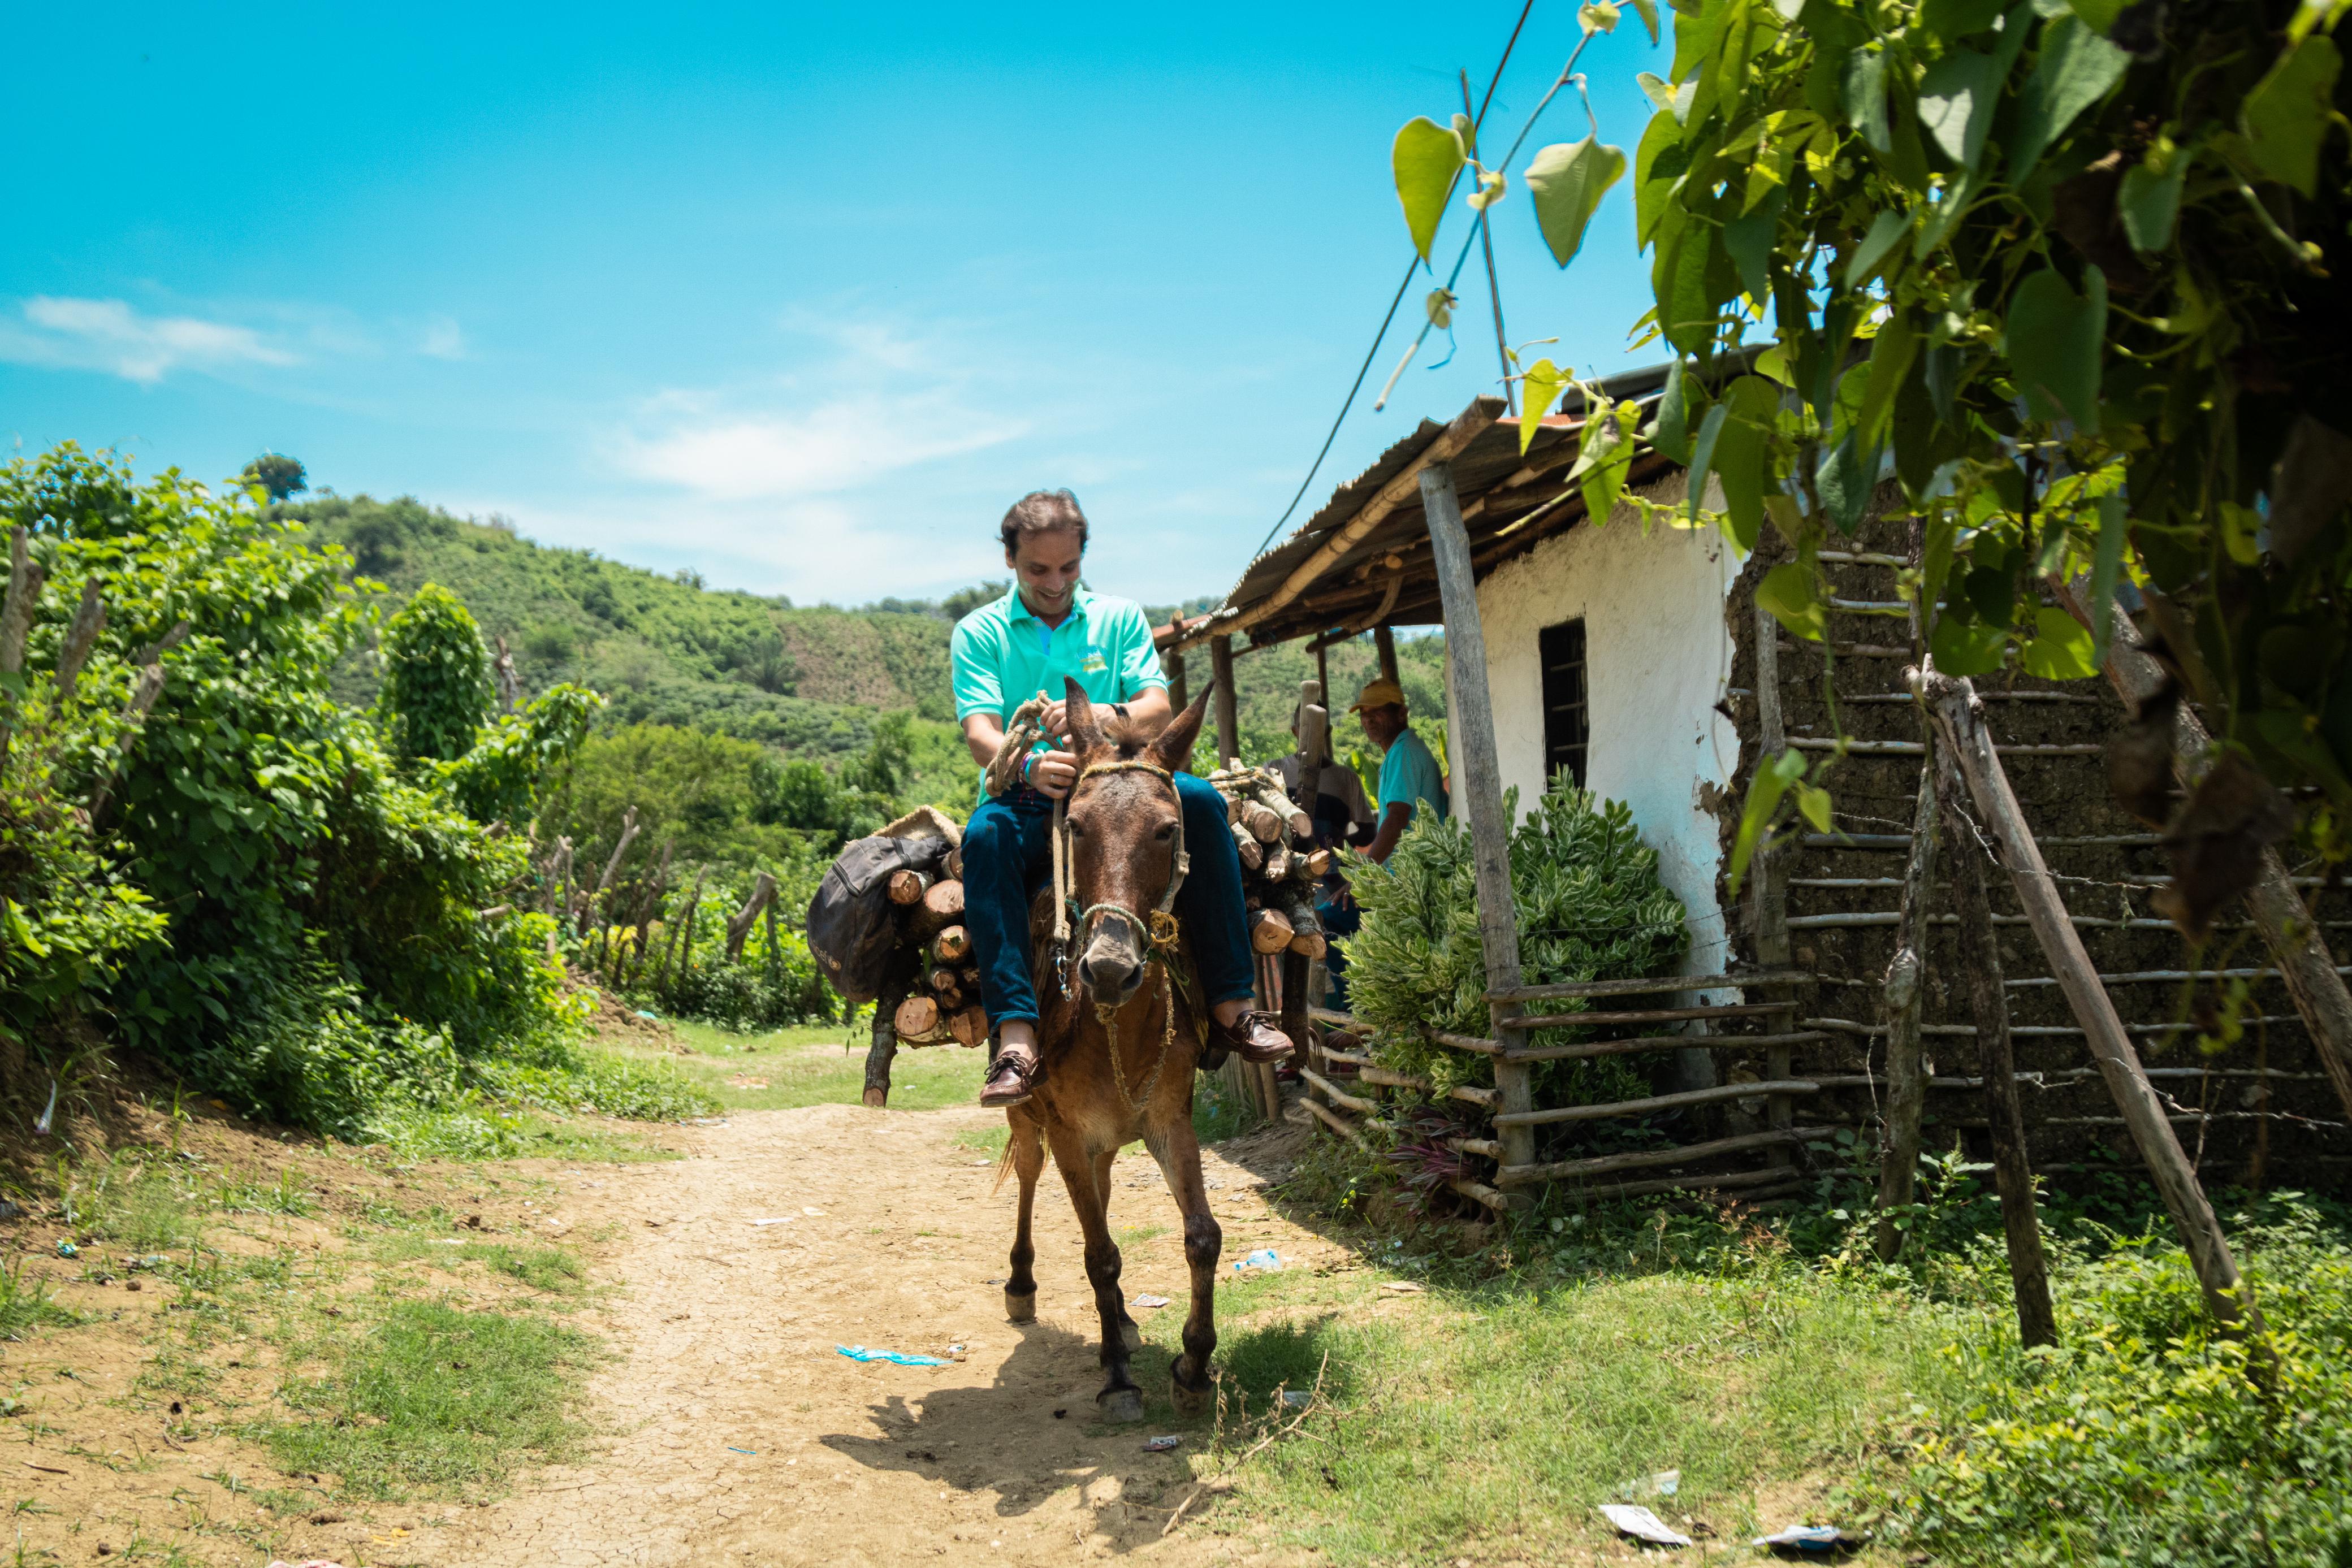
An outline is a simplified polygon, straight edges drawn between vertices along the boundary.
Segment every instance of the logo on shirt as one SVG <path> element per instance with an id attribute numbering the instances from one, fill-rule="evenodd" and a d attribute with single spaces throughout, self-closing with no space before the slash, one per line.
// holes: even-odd
<path id="1" fill-rule="evenodd" d="M 1105 673 L 1108 667 L 1105 654 L 1099 647 L 1089 645 L 1081 664 L 1081 673 L 1089 674 Z"/>

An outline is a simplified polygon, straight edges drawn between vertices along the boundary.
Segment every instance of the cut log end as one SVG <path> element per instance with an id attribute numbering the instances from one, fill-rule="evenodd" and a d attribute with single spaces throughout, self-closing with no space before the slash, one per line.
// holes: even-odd
<path id="1" fill-rule="evenodd" d="M 929 996 L 912 996 L 900 1003 L 895 1012 L 893 1021 L 895 1032 L 903 1040 L 929 1035 L 937 1028 L 940 1011 L 938 1002 Z"/>
<path id="2" fill-rule="evenodd" d="M 939 933 L 932 940 L 931 954 L 934 961 L 953 966 L 961 964 L 971 949 L 967 929 L 961 925 L 950 925 Z"/>
<path id="3" fill-rule="evenodd" d="M 930 881 L 923 873 L 909 869 L 894 872 L 887 883 L 887 895 L 892 903 L 901 905 L 912 905 L 924 898 Z"/>
<path id="4" fill-rule="evenodd" d="M 987 1041 L 989 1029 L 985 1009 L 980 1006 L 973 1005 L 953 1014 L 949 1020 L 949 1030 L 959 1045 L 968 1049 L 980 1047 Z"/>
<path id="5" fill-rule="evenodd" d="M 926 916 L 943 924 L 953 923 L 961 919 L 965 908 L 964 885 L 961 881 L 946 880 L 932 884 L 921 896 Z"/>
<path id="6" fill-rule="evenodd" d="M 1257 800 L 1244 800 L 1241 810 L 1241 821 L 1253 837 L 1264 843 L 1271 844 L 1281 838 L 1286 827 L 1281 817 Z"/>
<path id="7" fill-rule="evenodd" d="M 1253 917 L 1250 927 L 1252 946 L 1256 953 L 1270 955 L 1287 950 L 1296 934 L 1290 922 L 1280 912 L 1263 908 Z"/>
<path id="8" fill-rule="evenodd" d="M 1301 932 L 1291 937 L 1286 950 L 1313 958 L 1322 958 L 1328 950 L 1328 939 L 1318 932 Z"/>

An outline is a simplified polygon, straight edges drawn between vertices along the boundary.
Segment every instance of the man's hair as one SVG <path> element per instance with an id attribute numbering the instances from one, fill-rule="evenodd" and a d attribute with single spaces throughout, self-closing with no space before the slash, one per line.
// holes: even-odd
<path id="1" fill-rule="evenodd" d="M 1088 523 L 1073 492 L 1066 488 L 1034 491 L 1014 503 L 1003 517 L 1000 529 L 1003 548 L 1009 555 L 1014 554 L 1023 537 L 1053 532 L 1076 531 L 1082 553 L 1087 542 Z"/>

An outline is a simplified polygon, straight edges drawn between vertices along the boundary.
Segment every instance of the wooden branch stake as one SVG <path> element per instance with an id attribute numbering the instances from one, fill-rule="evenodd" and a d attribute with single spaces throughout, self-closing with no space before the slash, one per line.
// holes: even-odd
<path id="1" fill-rule="evenodd" d="M 79 606 L 61 644 L 56 666 L 57 693 L 60 703 L 74 696 L 79 674 L 106 623 L 106 611 L 102 596 L 103 580 L 95 575 L 85 581 Z"/>
<path id="2" fill-rule="evenodd" d="M 625 810 L 622 833 L 595 887 L 590 894 L 587 908 L 582 913 L 580 928 L 584 934 L 587 921 L 596 904 L 611 886 L 622 860 L 639 831 L 636 809 L 633 804 Z"/>
<path id="3" fill-rule="evenodd" d="M 1906 672 L 1911 689 L 1922 700 L 1951 753 L 2013 883 L 2041 947 L 2089 1044 L 2111 1093 L 2182 1238 L 2212 1317 L 2227 1329 L 2263 1333 L 2262 1320 L 2210 1202 L 2126 1031 L 2069 918 L 1993 747 L 1969 681 L 1939 675 L 1929 666 Z"/>
<path id="4" fill-rule="evenodd" d="M 1981 852 L 1971 823 L 1958 802 L 1963 786 L 1948 749 L 1938 747 L 1942 767 L 1941 807 L 1951 841 L 1950 893 L 1959 921 L 1958 951 L 1975 1026 L 1995 1172 L 2021 1343 L 2025 1346 L 2057 1343 L 2057 1336 L 2022 1112 L 2015 1079 L 2002 962 L 1991 920 Z"/>
<path id="5" fill-rule="evenodd" d="M 1885 977 L 1885 1003 L 1887 1024 L 1887 1075 L 1889 1090 L 1881 1164 L 1875 1243 L 1879 1259 L 1890 1262 L 1899 1254 L 1906 1233 L 1896 1216 L 1914 1203 L 1927 1075 L 1921 1035 L 1927 977 L 1926 915 L 1935 872 L 1938 805 L 1932 760 L 1920 771 L 1911 845 L 1900 901 L 1901 919 L 1894 956 Z"/>
<path id="6" fill-rule="evenodd" d="M 500 635 L 494 638 L 495 649 L 492 669 L 502 714 L 512 714 L 517 705 L 520 692 L 520 679 L 505 637 Z"/>
<path id="7" fill-rule="evenodd" d="M 760 912 L 769 905 L 778 888 L 775 877 L 762 870 L 757 875 L 754 887 L 746 902 L 730 920 L 727 928 L 726 954 L 729 962 L 739 962 L 750 930 Z"/>
<path id="8" fill-rule="evenodd" d="M 1488 989 L 1508 989 L 1521 985 L 1522 976 L 1509 857 L 1510 822 L 1504 809 L 1485 646 L 1470 548 L 1449 463 L 1437 461 L 1423 468 L 1420 476 L 1423 507 L 1443 604 L 1454 677 L 1454 728 L 1451 736 L 1472 833 L 1478 916 Z M 1531 1068 L 1499 1057 L 1493 1067 L 1499 1110 L 1517 1116 L 1532 1111 Z M 1532 1165 L 1535 1148 L 1533 1129 L 1522 1123 L 1502 1128 L 1505 1165 Z M 1504 1022 L 1512 1004 L 1490 1003 L 1496 1040 L 1505 1052 L 1526 1045 L 1524 1032 Z"/>
<path id="9" fill-rule="evenodd" d="M 47 575 L 43 565 L 30 557 L 28 533 L 21 524 L 11 528 L 9 580 L 5 604 L 0 604 L 0 674 L 21 674 L 28 633 Z"/>

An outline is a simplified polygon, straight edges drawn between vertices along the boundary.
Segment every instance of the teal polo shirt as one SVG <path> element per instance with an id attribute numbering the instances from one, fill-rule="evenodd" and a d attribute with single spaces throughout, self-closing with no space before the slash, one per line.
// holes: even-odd
<path id="1" fill-rule="evenodd" d="M 954 628 L 950 650 L 951 674 L 958 722 L 975 713 L 990 713 L 1007 725 L 1019 706 L 1043 689 L 1055 701 L 1064 697 L 1066 678 L 1076 680 L 1092 702 L 1126 703 L 1146 690 L 1168 685 L 1141 608 L 1131 601 L 1092 593 L 1082 587 L 1076 591 L 1072 611 L 1058 626 L 1048 628 L 1031 612 L 1016 590 L 968 613 Z"/>
<path id="2" fill-rule="evenodd" d="M 1407 727 L 1386 750 L 1379 777 L 1378 805 L 1382 816 L 1393 804 L 1412 807 L 1417 819 L 1424 806 L 1441 819 L 1445 816 L 1445 798 L 1441 773 L 1433 753 L 1418 734 Z"/>

